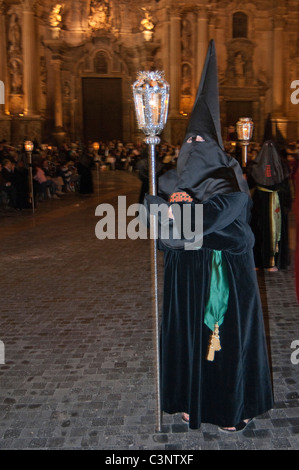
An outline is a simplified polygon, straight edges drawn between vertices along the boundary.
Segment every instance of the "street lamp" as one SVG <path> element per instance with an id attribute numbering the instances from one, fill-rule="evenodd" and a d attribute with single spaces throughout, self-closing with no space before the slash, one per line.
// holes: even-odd
<path id="1" fill-rule="evenodd" d="M 98 197 L 99 195 L 99 169 L 100 157 L 98 153 L 99 148 L 99 144 L 98 142 L 94 142 L 92 145 L 94 153 L 94 161 L 96 165 L 97 175 L 97 187 Z"/>
<path id="2" fill-rule="evenodd" d="M 25 141 L 24 146 L 28 158 L 29 174 L 29 195 L 31 202 L 32 208 L 33 214 L 35 210 L 34 203 L 34 193 L 33 182 L 32 163 L 32 153 L 34 146 L 32 141 Z"/>
<path id="3" fill-rule="evenodd" d="M 93 147 L 95 158 L 96 161 L 97 152 L 99 149 L 99 143 L 97 142 L 95 142 L 92 144 Z"/>
<path id="4" fill-rule="evenodd" d="M 156 174 L 155 146 L 161 142 L 158 136 L 163 130 L 166 124 L 167 120 L 169 100 L 169 85 L 164 79 L 164 72 L 153 71 L 151 72 L 139 72 L 137 76 L 137 80 L 133 85 L 133 94 L 137 119 L 139 128 L 145 133 L 146 137 L 145 141 L 149 146 L 149 191 L 151 195 L 157 195 Z M 156 431 L 161 432 L 161 420 L 162 416 L 160 406 L 160 371 L 159 348 L 159 322 L 158 299 L 157 253 L 157 221 L 155 216 L 151 213 L 150 220 L 152 231 L 151 242 L 151 265 L 152 287 L 152 306 L 154 325 L 154 335 L 155 357 L 156 365 L 155 369 L 157 398 L 156 403 Z"/>
<path id="5" fill-rule="evenodd" d="M 236 124 L 236 128 L 238 137 L 238 139 L 241 143 L 242 147 L 242 168 L 245 168 L 247 164 L 248 146 L 250 141 L 252 137 L 253 129 L 254 124 L 251 118 L 239 118 L 239 120 Z"/>

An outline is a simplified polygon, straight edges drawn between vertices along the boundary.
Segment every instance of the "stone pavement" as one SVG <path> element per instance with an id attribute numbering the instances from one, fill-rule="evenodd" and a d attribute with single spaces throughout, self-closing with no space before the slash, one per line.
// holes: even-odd
<path id="1" fill-rule="evenodd" d="M 147 449 L 151 451 L 218 450 L 299 450 L 299 353 L 290 347 L 293 341 L 299 341 L 298 320 L 299 309 L 294 292 L 293 265 L 286 271 L 258 274 L 273 369 L 275 404 L 274 409 L 255 419 L 242 434 L 234 435 L 222 434 L 215 425 L 203 424 L 200 430 L 189 430 L 181 421 L 179 415 L 164 415 L 162 433 L 155 433 L 155 395 L 149 252 L 149 240 L 99 240 L 95 235 L 95 226 L 99 219 L 95 214 L 96 205 L 101 202 L 116 204 L 118 195 L 127 195 L 128 204 L 138 201 L 139 181 L 136 175 L 123 172 L 100 174 L 100 185 L 93 197 L 84 197 L 74 193 L 65 195 L 62 201 L 55 200 L 41 203 L 34 216 L 29 209 L 21 213 L 0 212 L 1 261 L 0 266 L 1 287 L 0 338 L 5 349 L 5 362 L 0 367 L 0 449 L 75 450 L 79 449 L 115 451 Z M 162 258 L 159 252 L 159 279 L 162 279 Z"/>

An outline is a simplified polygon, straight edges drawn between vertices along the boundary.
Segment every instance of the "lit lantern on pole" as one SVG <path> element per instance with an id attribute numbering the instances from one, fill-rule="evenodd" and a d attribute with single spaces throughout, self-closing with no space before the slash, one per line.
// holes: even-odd
<path id="1" fill-rule="evenodd" d="M 33 213 L 35 209 L 34 204 L 34 192 L 33 181 L 32 162 L 32 153 L 34 146 L 32 141 L 25 141 L 24 146 L 28 158 L 29 174 L 29 195 Z"/>
<path id="2" fill-rule="evenodd" d="M 151 137 L 159 135 L 163 130 L 167 122 L 169 98 L 169 84 L 165 81 L 163 72 L 159 72 L 139 72 L 137 76 L 137 80 L 133 85 L 133 93 L 138 126 L 146 135 Z M 155 142 L 159 143 L 161 139 L 156 139 Z"/>
<path id="3" fill-rule="evenodd" d="M 94 142 L 92 145 L 94 152 L 95 158 L 98 154 L 97 153 L 99 149 L 99 144 L 98 142 Z"/>
<path id="4" fill-rule="evenodd" d="M 155 146 L 161 142 L 158 136 L 163 130 L 167 121 L 169 101 L 169 85 L 164 79 L 164 72 L 153 71 L 151 72 L 139 72 L 137 76 L 137 80 L 133 85 L 133 94 L 137 119 L 139 128 L 145 133 L 146 137 L 145 141 L 149 146 L 149 191 L 151 195 L 157 195 L 156 172 Z M 156 390 L 157 394 L 156 431 L 161 432 L 160 386 L 159 351 L 159 323 L 158 300 L 157 252 L 157 223 L 156 216 L 150 214 L 150 220 L 152 232 L 151 239 L 151 263 L 152 285 L 152 304 L 155 338 L 154 336 L 155 354 Z"/>
<path id="5" fill-rule="evenodd" d="M 254 124 L 251 118 L 239 118 L 239 120 L 236 124 L 236 129 L 238 137 L 238 139 L 241 143 L 242 147 L 242 167 L 245 168 L 247 164 L 248 146 L 250 141 L 252 137 Z"/>
<path id="6" fill-rule="evenodd" d="M 92 145 L 94 153 L 94 161 L 96 165 L 97 181 L 97 185 L 98 197 L 99 195 L 99 168 L 100 158 L 98 153 L 99 147 L 100 147 L 98 142 L 94 142 Z"/>

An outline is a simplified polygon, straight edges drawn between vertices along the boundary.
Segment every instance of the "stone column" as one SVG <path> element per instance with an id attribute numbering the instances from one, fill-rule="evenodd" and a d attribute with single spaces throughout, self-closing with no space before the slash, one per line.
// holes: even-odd
<path id="1" fill-rule="evenodd" d="M 36 64 L 37 50 L 36 45 L 35 24 L 33 7 L 34 5 L 34 0 L 24 0 L 23 7 L 23 49 L 24 85 L 24 116 L 31 116 L 36 114 L 36 105 L 37 77 L 36 78 L 37 70 Z"/>
<path id="2" fill-rule="evenodd" d="M 5 110 L 7 110 L 7 73 L 6 48 L 5 25 L 5 7 L 2 0 L 0 2 L 0 79 L 1 83 L 0 96 L 0 116 L 3 116 L 5 114 Z"/>
<path id="3" fill-rule="evenodd" d="M 0 0 L 0 81 L 1 79 L 0 88 L 1 86 L 0 95 L 0 135 L 3 140 L 4 137 L 7 141 L 11 141 L 11 119 L 9 115 L 8 98 L 8 82 L 7 59 L 7 51 L 5 20 L 5 7 L 4 2 Z"/>
<path id="4" fill-rule="evenodd" d="M 45 40 L 44 42 L 47 47 L 51 50 L 52 54 L 52 58 L 51 62 L 52 66 L 54 86 L 54 101 L 55 105 L 54 112 L 54 131 L 53 136 L 56 140 L 58 144 L 62 143 L 65 138 L 65 132 L 63 128 L 63 103 L 62 94 L 61 71 L 61 67 L 63 60 L 63 55 L 65 48 L 65 43 L 60 39 L 53 39 L 49 40 Z"/>
<path id="5" fill-rule="evenodd" d="M 274 25 L 272 46 L 273 56 L 273 71 L 272 75 L 273 79 L 272 96 L 272 106 L 274 114 L 274 117 L 281 117 L 283 113 L 283 74 L 284 68 L 283 64 L 284 62 L 283 58 L 284 48 L 284 24 L 283 18 L 277 16 L 274 20 Z"/>
<path id="6" fill-rule="evenodd" d="M 173 116 L 177 116 L 179 113 L 180 85 L 181 69 L 181 46 L 180 42 L 181 32 L 181 20 L 180 15 L 178 10 L 171 12 L 170 25 L 170 85 L 171 89 L 170 96 L 170 114 Z"/>
<path id="7" fill-rule="evenodd" d="M 197 24 L 197 56 L 196 79 L 196 85 L 198 86 L 200 80 L 207 51 L 208 47 L 209 37 L 209 31 L 208 18 L 206 10 L 202 9 L 198 9 Z"/>
<path id="8" fill-rule="evenodd" d="M 52 62 L 54 73 L 54 90 L 55 108 L 54 112 L 55 122 L 55 127 L 54 131 L 53 136 L 56 140 L 59 145 L 64 142 L 65 138 L 65 132 L 63 126 L 63 108 L 62 95 L 61 74 L 61 70 L 62 58 L 56 55 L 57 56 L 53 56 Z"/>
<path id="9" fill-rule="evenodd" d="M 63 113 L 62 100 L 61 77 L 61 67 L 62 59 L 55 56 L 51 62 L 53 66 L 54 76 L 54 89 L 55 109 L 54 113 L 55 117 L 55 130 L 61 130 L 63 126 Z"/>

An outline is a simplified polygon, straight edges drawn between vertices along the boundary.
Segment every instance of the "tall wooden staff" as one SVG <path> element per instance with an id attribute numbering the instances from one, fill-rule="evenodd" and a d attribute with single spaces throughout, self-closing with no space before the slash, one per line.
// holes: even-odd
<path id="1" fill-rule="evenodd" d="M 156 72 L 139 72 L 137 76 L 137 80 L 133 85 L 133 94 L 138 126 L 147 136 L 145 141 L 149 146 L 149 191 L 151 195 L 157 195 L 156 169 L 155 147 L 160 141 L 159 135 L 165 127 L 167 119 L 169 99 L 169 84 L 165 81 L 163 72 L 154 71 Z M 157 254 L 157 220 L 155 215 L 150 215 L 151 236 L 150 243 L 152 296 L 152 307 L 154 338 L 155 360 L 156 400 L 156 431 L 161 433 L 162 417 L 160 401 L 160 366 L 159 343 L 159 319 L 158 296 Z"/>

